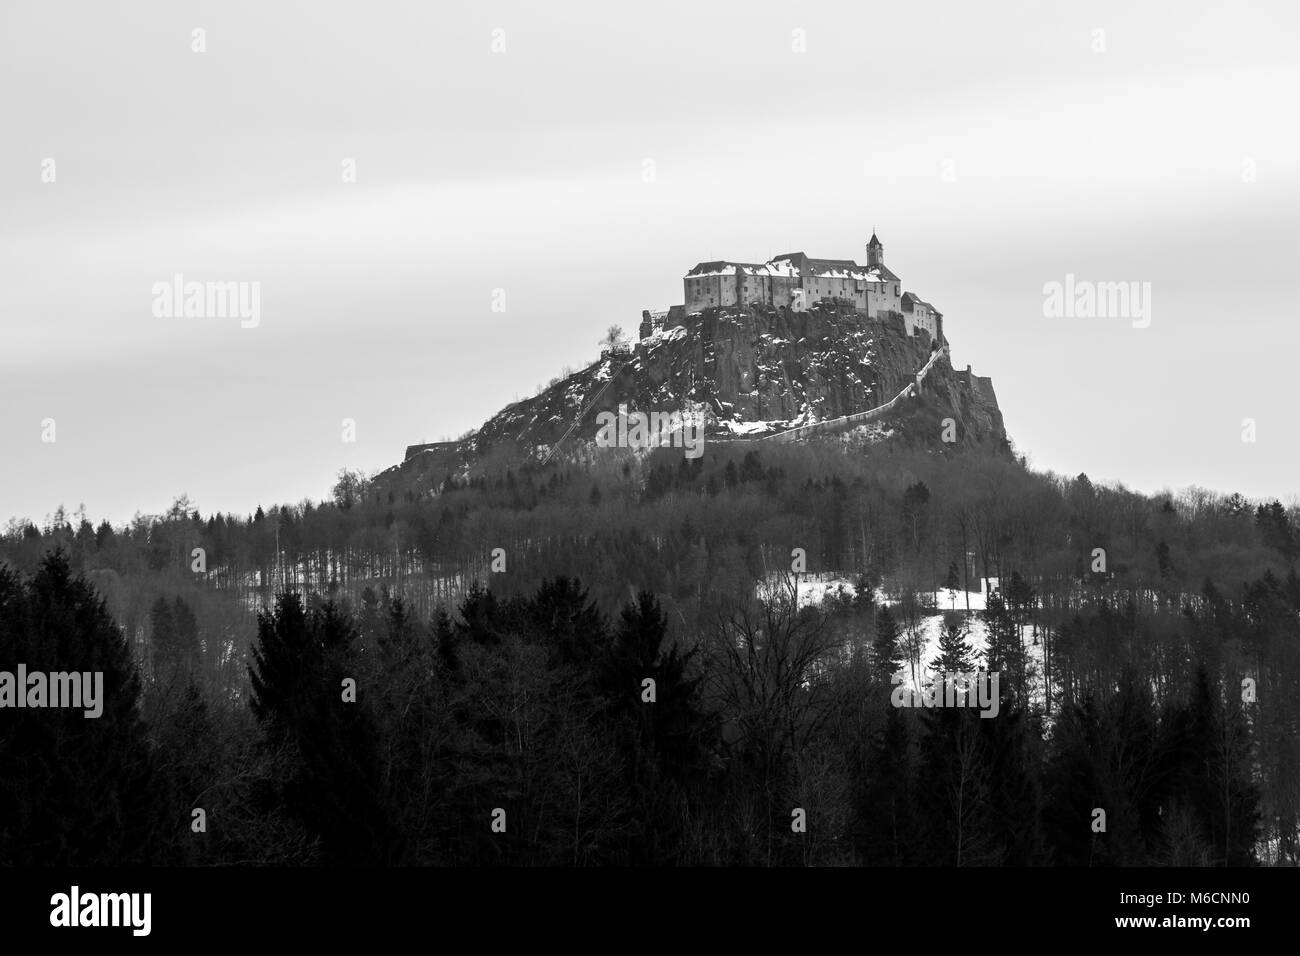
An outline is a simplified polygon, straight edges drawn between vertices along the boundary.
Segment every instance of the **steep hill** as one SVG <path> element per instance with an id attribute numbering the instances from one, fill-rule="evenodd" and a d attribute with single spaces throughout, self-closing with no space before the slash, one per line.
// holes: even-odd
<path id="1" fill-rule="evenodd" d="M 687 316 L 683 325 L 657 332 L 625 353 L 614 352 L 531 398 L 509 405 L 462 442 L 410 446 L 404 468 L 452 472 L 488 454 L 541 460 L 550 455 L 569 456 L 593 445 L 601 411 L 616 412 L 620 403 L 632 411 L 668 413 L 693 409 L 705 423 L 705 442 L 768 440 L 784 431 L 855 415 L 888 404 L 910 385 L 932 357 L 933 342 L 924 331 L 909 337 L 900 316 L 873 318 L 851 309 L 823 305 L 804 312 L 764 308 L 712 310 Z M 923 382 L 866 425 L 819 428 L 816 438 L 932 445 L 937 448 L 980 447 L 1004 453 L 1009 447 L 991 380 L 951 368 L 946 352 L 935 360 Z M 951 418 L 953 426 L 944 442 L 944 420 Z"/>

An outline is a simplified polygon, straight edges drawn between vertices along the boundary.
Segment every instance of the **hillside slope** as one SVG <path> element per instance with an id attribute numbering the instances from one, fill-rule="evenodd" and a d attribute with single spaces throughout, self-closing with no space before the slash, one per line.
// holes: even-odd
<path id="1" fill-rule="evenodd" d="M 685 325 L 658 332 L 624 354 L 612 353 L 531 398 L 509 405 L 462 442 L 410 447 L 406 464 L 420 470 L 455 470 L 490 453 L 541 461 L 563 440 L 556 452 L 562 456 L 594 443 L 598 414 L 625 405 L 631 411 L 671 412 L 693 409 L 704 419 L 706 441 L 758 440 L 793 428 L 864 412 L 887 403 L 910 384 L 931 357 L 932 340 L 924 333 L 908 337 L 900 317 L 872 318 L 853 310 L 822 306 L 803 312 L 764 308 L 713 310 L 688 316 Z M 956 441 L 945 447 L 979 447 L 1005 452 L 1007 439 L 991 380 L 952 370 L 946 355 L 939 357 L 919 390 L 873 424 L 848 432 L 869 441 L 902 441 L 942 447 L 943 419 L 954 419 Z"/>

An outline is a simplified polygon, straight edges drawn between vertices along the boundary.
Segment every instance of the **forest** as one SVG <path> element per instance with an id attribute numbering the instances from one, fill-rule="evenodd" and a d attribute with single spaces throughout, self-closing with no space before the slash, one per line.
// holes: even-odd
<path id="1" fill-rule="evenodd" d="M 107 702 L 97 721 L 67 711 L 11 710 L 0 727 L 0 864 L 897 866 L 1295 865 L 1300 859 L 1300 517 L 1292 506 L 1195 489 L 1154 495 L 1035 471 L 1008 456 L 897 450 L 855 455 L 834 442 L 783 446 L 713 443 L 698 460 L 664 449 L 642 457 L 620 450 L 543 467 L 500 458 L 459 477 L 404 467 L 371 477 L 344 471 L 325 501 L 258 507 L 253 515 L 203 514 L 183 495 L 165 512 L 116 526 L 79 512 L 10 521 L 0 539 L 0 667 L 104 671 Z M 943 671 L 998 670 L 1000 703 L 995 720 L 970 709 L 893 707 L 890 677 L 910 664 Z M 935 605 L 939 587 L 977 595 L 988 579 L 1000 582 L 982 609 Z M 818 603 L 799 597 L 812 574 L 850 582 Z M 921 661 L 920 628 L 942 614 L 939 657 Z"/>

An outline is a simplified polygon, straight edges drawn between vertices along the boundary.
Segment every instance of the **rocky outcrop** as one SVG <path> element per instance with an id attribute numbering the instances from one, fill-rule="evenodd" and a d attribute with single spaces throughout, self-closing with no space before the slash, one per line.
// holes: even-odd
<path id="1" fill-rule="evenodd" d="M 533 397 L 506 407 L 451 453 L 446 447 L 408 449 L 408 459 L 469 460 L 494 452 L 543 459 L 563 437 L 563 448 L 593 442 L 598 414 L 624 405 L 631 411 L 671 413 L 692 410 L 703 416 L 708 441 L 756 439 L 814 423 L 851 416 L 885 405 L 916 380 L 937 346 L 924 331 L 909 337 L 900 316 L 870 317 L 851 309 L 822 306 L 803 312 L 769 308 L 711 310 L 686 316 L 683 325 L 656 332 L 625 353 L 614 352 Z M 957 445 L 1006 449 L 1006 437 L 991 380 L 952 370 L 946 355 L 936 358 L 923 383 L 872 421 L 875 436 L 939 445 L 942 420 L 949 417 L 956 423 Z"/>
<path id="2" fill-rule="evenodd" d="M 933 351 L 913 382 L 909 383 L 891 399 L 866 411 L 852 413 L 838 418 L 828 419 L 799 426 L 767 436 L 763 440 L 781 443 L 789 443 L 849 432 L 863 425 L 882 422 L 903 410 L 903 403 L 920 397 L 920 391 L 931 372 L 939 362 L 948 360 L 948 351 L 945 346 Z"/>

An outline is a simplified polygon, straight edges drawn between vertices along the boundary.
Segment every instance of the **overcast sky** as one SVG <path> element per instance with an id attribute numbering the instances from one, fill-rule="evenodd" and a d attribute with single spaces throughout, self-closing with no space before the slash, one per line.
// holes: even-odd
<path id="1" fill-rule="evenodd" d="M 562 372 L 590 361 L 608 324 L 635 331 L 642 310 L 681 302 L 683 272 L 700 260 L 760 261 L 787 251 L 861 260 L 873 225 L 902 284 L 943 310 L 955 365 L 992 377 L 1010 436 L 1035 466 L 1151 491 L 1195 485 L 1285 499 L 1300 490 L 1296 231 L 1300 192 L 1295 3 L 1052 3 L 515 3 L 3 2 L 0 19 L 0 520 L 86 505 L 95 520 L 162 511 L 183 492 L 206 514 L 326 496 L 339 468 L 380 469 L 401 459 L 405 444 L 460 434 Z M 157 318 L 152 287 L 180 272 L 187 280 L 260 282 L 260 324 L 244 329 L 238 317 Z M 1045 318 L 1044 284 L 1080 280 L 1151 283 L 1150 327 L 1122 318 Z M 356 420 L 356 442 L 342 441 L 342 419 Z M 1245 418 L 1255 420 L 1256 442 L 1242 442 Z M 55 442 L 42 442 L 44 420 L 55 420 Z M 505 290 L 505 312 L 491 310 L 495 289 Z"/>

